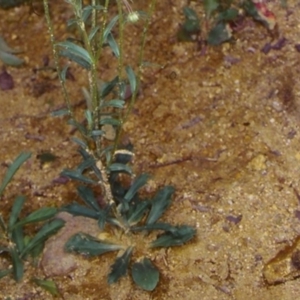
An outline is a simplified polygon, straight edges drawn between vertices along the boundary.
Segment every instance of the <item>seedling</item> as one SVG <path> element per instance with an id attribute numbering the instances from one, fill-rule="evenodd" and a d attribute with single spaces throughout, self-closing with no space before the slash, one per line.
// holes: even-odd
<path id="1" fill-rule="evenodd" d="M 204 0 L 203 5 L 205 16 L 201 21 L 196 12 L 196 11 L 189 7 L 184 7 L 183 10 L 185 20 L 178 32 L 178 37 L 179 41 L 199 41 L 201 35 L 201 40 L 207 42 L 207 44 L 215 46 L 231 40 L 238 23 L 240 23 L 246 16 L 250 16 L 256 21 L 260 22 L 270 31 L 274 30 L 276 23 L 275 17 L 273 13 L 267 9 L 267 7 L 263 2 L 255 3 L 250 0 L 242 1 L 242 2 L 222 0 Z"/>
<path id="2" fill-rule="evenodd" d="M 65 115 L 69 117 L 69 123 L 81 134 L 81 138 L 72 139 L 79 145 L 79 151 L 83 160 L 75 170 L 64 170 L 63 175 L 85 184 L 78 187 L 78 192 L 85 204 L 73 203 L 65 206 L 63 210 L 75 215 L 85 216 L 97 220 L 99 227 L 111 238 L 99 239 L 82 232 L 74 235 L 66 244 L 66 250 L 88 256 L 97 256 L 113 251 L 122 251 L 111 267 L 111 271 L 108 277 L 108 283 L 115 283 L 131 269 L 132 278 L 136 284 L 145 290 L 151 291 L 157 286 L 159 279 L 159 272 L 157 268 L 147 256 L 152 248 L 178 246 L 182 245 L 195 236 L 195 229 L 184 225 L 176 226 L 158 221 L 171 204 L 171 197 L 175 189 L 169 185 L 158 191 L 153 199 L 141 199 L 138 192 L 146 183 L 149 177 L 145 174 L 138 176 L 128 188 L 124 183 L 124 173 L 131 179 L 132 173 L 129 163 L 133 154 L 130 149 L 121 149 L 120 142 L 122 127 L 131 111 L 137 97 L 139 89 L 141 70 L 146 64 L 144 60 L 144 53 L 145 43 L 151 16 L 154 11 L 156 0 L 149 0 L 149 9 L 147 13 L 133 10 L 127 0 L 119 0 L 115 1 L 118 11 L 118 15 L 112 16 L 108 13 L 111 1 L 91 1 L 91 5 L 84 5 L 83 1 L 77 0 L 66 0 L 74 14 L 73 18 L 66 23 L 77 28 L 78 38 L 73 37 L 63 41 L 56 41 L 49 10 L 48 1 L 44 0 L 45 14 L 47 20 L 55 61 L 67 108 L 56 112 L 55 115 Z M 76 119 L 66 86 L 66 71 L 69 65 L 61 66 L 61 57 L 68 59 L 71 64 L 76 64 L 87 72 L 90 87 L 83 89 L 86 102 L 85 123 Z M 141 35 L 140 48 L 137 54 L 137 71 L 125 62 L 124 48 L 125 40 L 125 26 L 140 21 L 144 23 Z M 98 65 L 103 61 L 110 61 L 115 58 L 117 62 L 116 74 L 109 80 L 102 79 L 98 73 Z M 151 239 L 157 230 L 160 234 L 152 242 L 146 243 L 145 247 L 140 247 L 137 242 L 141 235 L 145 237 L 145 241 Z M 104 54 L 104 47 L 109 47 L 110 54 Z M 94 191 L 100 188 L 102 192 L 95 195 Z M 112 137 L 107 135 L 109 131 L 115 132 Z M 141 253 L 141 258 L 137 260 L 135 255 Z M 135 262 L 131 265 L 131 257 L 135 257 Z M 115 237 L 123 237 L 117 243 Z M 98 197 L 102 197 L 101 204 L 97 201 Z"/>
<path id="3" fill-rule="evenodd" d="M 17 196 L 12 206 L 11 213 L 6 223 L 4 218 L 0 212 L 0 255 L 5 254 L 3 260 L 6 258 L 10 259 L 12 263 L 12 267 L 0 270 L 0 278 L 12 273 L 15 280 L 19 282 L 22 278 L 24 273 L 24 261 L 27 260 L 28 256 L 35 258 L 41 253 L 44 242 L 65 224 L 61 219 L 53 220 L 43 225 L 34 236 L 25 236 L 24 226 L 31 223 L 35 223 L 49 220 L 56 214 L 57 209 L 49 207 L 44 207 L 33 212 L 21 219 L 20 214 L 26 198 L 23 196 Z M 9 167 L 3 179 L 0 189 L 0 199 L 6 187 L 12 179 L 14 175 L 19 168 L 31 155 L 30 153 L 21 153 Z"/>
<path id="4" fill-rule="evenodd" d="M 79 215 L 95 219 L 98 223 L 99 227 L 109 236 L 113 234 L 112 239 L 98 239 L 83 233 L 78 233 L 72 237 L 67 243 L 65 247 L 67 251 L 78 253 L 87 256 L 96 256 L 113 251 L 123 250 L 121 255 L 117 257 L 111 267 L 111 271 L 108 276 L 108 284 L 116 282 L 130 270 L 134 282 L 143 289 L 149 291 L 154 290 L 159 281 L 159 270 L 146 255 L 155 249 L 161 247 L 166 248 L 174 246 L 180 246 L 192 239 L 196 232 L 194 228 L 185 225 L 175 226 L 168 223 L 159 222 L 160 219 L 170 206 L 172 194 L 175 192 L 173 186 L 167 186 L 158 191 L 152 199 L 142 199 L 138 193 L 141 188 L 146 184 L 149 177 L 147 174 L 142 174 L 134 180 L 130 187 L 124 187 L 119 178 L 120 173 L 125 171 L 123 167 L 121 171 L 112 171 L 110 175 L 109 182 L 112 192 L 112 201 L 101 207 L 97 201 L 98 195 L 94 194 L 92 188 L 82 184 L 78 188 L 78 192 L 85 204 L 73 203 L 61 209 L 75 215 Z M 90 165 L 85 171 L 94 170 L 95 179 L 85 176 L 80 170 L 62 172 L 62 175 L 77 179 L 85 183 L 93 182 L 96 186 L 99 173 L 95 162 L 91 163 L 91 159 L 83 149 L 81 149 L 85 161 Z M 150 234 L 157 231 L 160 233 L 152 241 L 145 243 L 144 248 L 137 243 L 143 238 L 147 239 Z M 132 262 L 136 250 L 145 254 L 133 263 Z M 124 243 L 116 243 L 114 236 L 123 236 Z M 124 157 L 118 157 L 114 163 L 117 164 L 124 164 Z"/>

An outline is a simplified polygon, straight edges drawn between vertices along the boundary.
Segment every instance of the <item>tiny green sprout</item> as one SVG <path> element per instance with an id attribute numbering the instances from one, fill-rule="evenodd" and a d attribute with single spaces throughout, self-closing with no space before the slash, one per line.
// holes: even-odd
<path id="1" fill-rule="evenodd" d="M 127 20 L 131 23 L 136 23 L 140 18 L 139 13 L 135 11 L 133 11 L 129 13 L 127 17 Z"/>

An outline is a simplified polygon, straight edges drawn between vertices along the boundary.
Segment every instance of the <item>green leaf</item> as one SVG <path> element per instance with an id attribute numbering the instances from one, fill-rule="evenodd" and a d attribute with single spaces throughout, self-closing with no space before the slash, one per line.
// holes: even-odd
<path id="1" fill-rule="evenodd" d="M 57 212 L 57 209 L 53 207 L 43 207 L 33 212 L 23 219 L 14 225 L 16 226 L 20 226 L 31 223 L 43 221 L 47 220 L 53 217 L 54 217 Z"/>
<path id="2" fill-rule="evenodd" d="M 124 199 L 126 202 L 130 202 L 138 191 L 140 189 L 145 185 L 150 177 L 148 174 L 142 174 L 134 180 L 134 181 L 127 192 L 124 197 Z"/>
<path id="3" fill-rule="evenodd" d="M 64 67 L 61 72 L 60 75 L 61 80 L 64 82 L 66 81 L 67 71 L 69 69 L 69 65 L 68 65 L 64 66 Z"/>
<path id="4" fill-rule="evenodd" d="M 98 219 L 99 218 L 99 214 L 94 210 L 84 206 L 80 205 L 76 203 L 72 203 L 61 208 L 61 209 L 59 210 L 68 212 L 71 214 L 77 216 L 83 216 L 94 219 Z"/>
<path id="5" fill-rule="evenodd" d="M 3 38 L 4 37 L 0 36 L 0 51 L 11 53 L 18 53 L 22 52 L 21 50 L 17 50 L 10 48 Z"/>
<path id="6" fill-rule="evenodd" d="M 112 29 L 118 20 L 119 19 L 119 15 L 116 15 L 109 23 L 105 30 L 104 31 L 103 36 L 103 40 L 106 41 L 108 36 L 111 32 Z"/>
<path id="7" fill-rule="evenodd" d="M 11 269 L 3 269 L 5 270 L 0 270 L 0 279 L 10 274 L 10 272 L 11 274 L 13 270 Z"/>
<path id="8" fill-rule="evenodd" d="M 229 40 L 230 40 L 231 36 L 231 34 L 228 30 L 226 23 L 220 22 L 213 28 L 211 30 L 208 35 L 207 42 L 211 45 L 220 45 L 220 44 Z"/>
<path id="9" fill-rule="evenodd" d="M 43 280 L 35 278 L 31 279 L 39 286 L 50 293 L 53 296 L 59 296 L 59 291 L 55 282 L 51 280 Z"/>
<path id="10" fill-rule="evenodd" d="M 130 85 L 131 93 L 135 93 L 137 88 L 137 80 L 135 74 L 133 70 L 130 66 L 126 66 L 126 68 L 125 68 L 129 81 Z"/>
<path id="11" fill-rule="evenodd" d="M 159 191 L 157 193 L 152 201 L 151 205 L 151 209 L 148 216 L 146 223 L 147 224 L 152 224 L 156 222 L 162 215 L 169 206 L 171 203 L 171 197 L 175 190 L 172 186 L 167 186 L 165 187 Z"/>
<path id="12" fill-rule="evenodd" d="M 60 42 L 55 45 L 65 49 L 65 51 L 63 51 L 63 56 L 66 56 L 73 60 L 79 64 L 82 65 L 81 63 L 84 62 L 84 65 L 89 65 L 90 67 L 93 63 L 93 61 L 88 51 L 72 42 L 68 41 L 63 41 L 65 42 Z M 78 58 L 78 62 L 77 60 L 76 58 Z"/>
<path id="13" fill-rule="evenodd" d="M 82 18 L 83 22 L 86 22 L 90 16 L 93 9 L 92 6 L 88 5 L 89 6 L 85 6 L 82 11 Z"/>
<path id="14" fill-rule="evenodd" d="M 199 32 L 200 28 L 200 21 L 198 16 L 196 12 L 191 8 L 186 6 L 186 7 L 183 8 L 183 11 L 186 19 L 183 25 L 183 29 L 187 32 L 191 34 L 195 34 L 195 33 Z"/>
<path id="15" fill-rule="evenodd" d="M 228 9 L 220 13 L 217 18 L 217 22 L 222 21 L 231 21 L 236 19 L 238 15 L 238 10 L 233 8 L 229 8 L 231 9 Z"/>
<path id="16" fill-rule="evenodd" d="M 31 258 L 32 257 L 37 263 L 37 258 L 42 254 L 44 247 L 45 242 L 43 242 L 38 244 L 30 251 Z"/>
<path id="17" fill-rule="evenodd" d="M 159 236 L 156 240 L 151 243 L 151 248 L 158 247 L 165 247 L 178 246 L 182 245 L 194 237 L 196 233 L 196 229 L 193 228 L 189 226 L 184 225 L 180 226 L 173 227 L 171 231 L 167 231 L 167 232 Z"/>
<path id="18" fill-rule="evenodd" d="M 105 98 L 114 88 L 118 83 L 119 81 L 119 77 L 117 76 L 112 80 L 108 82 L 104 83 L 103 83 L 100 89 L 100 92 L 101 98 Z"/>
<path id="19" fill-rule="evenodd" d="M 4 64 L 17 67 L 18 66 L 22 65 L 24 62 L 24 60 L 19 58 L 13 54 L 1 51 L 0 52 L 0 59 Z"/>
<path id="20" fill-rule="evenodd" d="M 111 172 L 124 172 L 130 174 L 132 174 L 132 172 L 131 168 L 127 165 L 119 163 L 114 163 L 110 165 L 108 169 Z"/>
<path id="21" fill-rule="evenodd" d="M 93 126 L 93 117 L 91 112 L 88 108 L 86 111 L 85 109 L 85 117 L 87 121 L 88 125 L 88 130 L 91 130 Z"/>
<path id="22" fill-rule="evenodd" d="M 139 222 L 142 218 L 148 209 L 149 205 L 150 205 L 149 201 L 140 201 L 135 207 L 134 209 L 128 217 L 127 220 L 130 225 L 133 225 Z"/>
<path id="23" fill-rule="evenodd" d="M 78 180 L 82 182 L 89 183 L 91 183 L 92 184 L 97 182 L 87 177 L 82 175 L 80 171 L 76 170 L 77 171 L 69 170 L 63 170 L 61 173 L 62 176 L 65 176 L 70 178 L 74 180 Z"/>
<path id="24" fill-rule="evenodd" d="M 134 247 L 130 247 L 129 246 L 123 254 L 123 255 L 117 258 L 116 259 L 114 263 L 111 267 L 111 271 L 109 275 L 108 276 L 108 283 L 111 284 L 117 282 L 121 277 L 126 275 L 130 260 L 133 248 Z"/>
<path id="25" fill-rule="evenodd" d="M 97 211 L 101 211 L 101 209 L 94 195 L 92 190 L 89 188 L 85 186 L 79 186 L 77 189 L 78 192 L 80 196 L 84 201 L 86 204 L 92 208 Z"/>
<path id="26" fill-rule="evenodd" d="M 123 246 L 118 245 L 105 242 L 97 239 L 87 234 L 82 233 L 78 233 L 71 237 L 68 241 L 65 246 L 65 249 L 70 252 L 74 252 L 79 253 L 83 255 L 90 256 L 95 256 L 105 254 L 103 253 L 119 250 L 123 248 Z"/>
<path id="27" fill-rule="evenodd" d="M 106 133 L 102 130 L 93 130 L 92 129 L 91 134 L 92 137 L 97 137 L 102 136 Z"/>
<path id="28" fill-rule="evenodd" d="M 77 128 L 82 135 L 85 136 L 87 135 L 87 132 L 84 126 L 75 120 L 74 119 L 70 119 L 69 121 L 68 119 L 68 124 L 75 127 L 76 128 Z"/>
<path id="29" fill-rule="evenodd" d="M 87 148 L 87 144 L 82 140 L 75 137 L 74 137 L 72 138 L 71 139 L 71 140 L 81 147 L 83 148 Z"/>
<path id="30" fill-rule="evenodd" d="M 159 281 L 159 272 L 158 270 L 152 263 L 148 258 L 145 258 L 141 261 L 133 264 L 132 269 L 132 276 L 135 283 L 144 290 L 149 291 L 153 291 L 156 287 Z"/>
<path id="31" fill-rule="evenodd" d="M 112 51 L 117 58 L 120 56 L 120 52 L 119 47 L 116 41 L 111 33 L 110 33 L 107 38 L 107 41 Z"/>
<path id="32" fill-rule="evenodd" d="M 98 25 L 94 27 L 93 27 L 90 33 L 88 38 L 90 42 L 91 41 L 92 41 L 97 32 L 100 28 L 100 26 Z"/>
<path id="33" fill-rule="evenodd" d="M 28 243 L 23 250 L 21 254 L 21 257 L 23 257 L 39 244 L 44 242 L 45 241 L 52 235 L 58 231 L 59 229 L 63 227 L 65 222 L 63 220 L 59 219 L 55 219 L 55 220 L 45 224 Z"/>
<path id="34" fill-rule="evenodd" d="M 14 175 L 20 167 L 25 161 L 31 157 L 31 153 L 26 152 L 22 152 L 14 161 L 9 167 L 5 175 L 0 188 L 0 198 L 4 190 L 8 184 L 11 180 Z"/>
<path id="35" fill-rule="evenodd" d="M 10 216 L 8 224 L 8 231 L 11 233 L 12 230 L 19 217 L 19 215 L 22 209 L 24 203 L 26 199 L 26 197 L 22 196 L 17 196 L 14 202 Z"/>
<path id="36" fill-rule="evenodd" d="M 55 117 L 69 115 L 70 113 L 71 112 L 67 109 L 62 109 L 54 111 L 50 114 Z"/>
<path id="37" fill-rule="evenodd" d="M 219 5 L 219 1 L 217 0 L 204 0 L 204 6 L 205 12 L 207 16 L 208 20 L 210 18 L 212 13 L 217 9 Z"/>
<path id="38" fill-rule="evenodd" d="M 92 69 L 91 68 L 91 63 L 90 63 L 85 59 L 80 56 L 79 56 L 68 50 L 61 50 L 60 52 L 59 50 L 59 55 L 63 57 L 66 57 L 72 61 L 73 61 L 84 68 L 88 70 Z"/>
<path id="39" fill-rule="evenodd" d="M 115 126 L 119 126 L 120 125 L 120 121 L 116 119 L 109 117 L 105 117 L 107 118 L 101 118 L 100 123 L 100 125 L 104 125 L 107 124 Z"/>
<path id="40" fill-rule="evenodd" d="M 23 250 L 25 245 L 24 243 L 24 239 L 23 228 L 20 226 L 13 229 L 11 235 L 11 239 L 16 245 L 16 247 L 19 253 L 21 253 Z"/>
<path id="41" fill-rule="evenodd" d="M 13 273 L 14 279 L 18 282 L 22 279 L 24 272 L 24 267 L 23 262 L 20 257 L 18 253 L 17 252 L 16 248 L 12 248 L 10 251 L 10 254 L 12 259 L 13 269 Z"/>
<path id="42" fill-rule="evenodd" d="M 111 107 L 118 108 L 122 109 L 124 106 L 125 102 L 124 100 L 112 99 L 114 100 L 105 101 L 102 105 L 101 107 Z"/>

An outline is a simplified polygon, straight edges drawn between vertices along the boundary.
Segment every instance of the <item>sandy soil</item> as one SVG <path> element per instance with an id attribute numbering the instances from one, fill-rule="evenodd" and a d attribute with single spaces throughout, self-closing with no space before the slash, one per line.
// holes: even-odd
<path id="1" fill-rule="evenodd" d="M 151 189 L 168 184 L 174 185 L 176 189 L 173 205 L 163 219 L 168 222 L 191 225 L 197 227 L 197 237 L 186 246 L 153 252 L 151 256 L 162 273 L 160 284 L 154 292 L 148 293 L 136 288 L 128 276 L 110 287 L 105 281 L 113 256 L 109 254 L 89 261 L 76 257 L 78 268 L 64 275 L 50 277 L 57 283 L 63 299 L 196 299 L 222 299 L 283 300 L 296 299 L 300 292 L 299 277 L 300 189 L 298 178 L 300 173 L 300 137 L 298 133 L 300 121 L 299 53 L 294 46 L 299 43 L 299 19 L 296 12 L 299 5 L 296 1 L 289 1 L 287 9 L 282 8 L 279 1 L 268 3 L 269 8 L 275 13 L 279 27 L 275 38 L 262 26 L 249 19 L 246 26 L 235 34 L 235 41 L 213 48 L 199 49 L 197 43 L 178 43 L 175 36 L 182 19 L 182 10 L 185 0 L 159 1 L 150 32 L 146 55 L 147 60 L 165 67 L 152 67 L 145 70 L 141 92 L 133 113 L 125 127 L 125 133 L 135 147 L 135 171 L 152 173 Z M 0 159 L 1 163 L 0 176 L 4 174 L 7 166 L 20 151 L 32 151 L 33 156 L 16 176 L 0 203 L 0 211 L 7 212 L 15 195 L 22 193 L 29 197 L 23 213 L 47 205 L 62 205 L 78 199 L 73 183 L 57 184 L 53 182 L 63 168 L 75 166 L 79 159 L 75 146 L 70 140 L 72 133 L 65 120 L 51 117 L 49 113 L 64 104 L 58 83 L 51 71 L 33 71 L 43 66 L 46 57 L 52 57 L 43 16 L 29 13 L 28 6 L 5 11 L 0 11 L 0 33 L 12 47 L 20 47 L 27 62 L 24 68 L 6 68 L 16 82 L 14 89 L 0 92 L 0 109 L 1 138 Z M 44 270 L 28 265 L 24 280 L 17 284 L 9 276 L 1 280 L 0 299 L 52 299 L 51 295 L 32 283 L 31 277 L 45 278 Z M 80 87 L 86 84 L 79 70 L 72 69 L 75 81 L 68 81 L 76 104 L 82 111 Z M 53 5 L 60 40 L 66 36 L 62 24 L 70 15 L 63 4 Z M 134 58 L 137 27 L 128 30 L 128 61 Z M 46 151 L 58 156 L 52 164 L 41 165 L 38 155 Z M 261 49 L 268 43 L 276 44 L 283 36 L 287 41 L 282 48 L 264 53 Z M 108 63 L 100 66 L 103 76 L 109 77 L 113 70 Z M 193 2 L 194 6 L 201 15 L 201 7 Z M 0 260 L 0 267 L 6 263 Z"/>

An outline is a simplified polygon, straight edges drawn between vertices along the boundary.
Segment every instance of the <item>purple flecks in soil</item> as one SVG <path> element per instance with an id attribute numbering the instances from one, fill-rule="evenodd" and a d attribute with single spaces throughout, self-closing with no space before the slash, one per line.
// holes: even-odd
<path id="1" fill-rule="evenodd" d="M 300 52 L 300 44 L 295 44 L 295 49 L 298 51 L 296 52 Z"/>
<path id="2" fill-rule="evenodd" d="M 270 43 L 266 43 L 261 50 L 264 54 L 266 54 L 270 52 L 272 48 L 272 45 Z"/>
<path id="3" fill-rule="evenodd" d="M 300 219 L 300 211 L 299 210 L 295 210 L 295 216 L 299 221 Z"/>
<path id="4" fill-rule="evenodd" d="M 236 226 L 242 219 L 242 215 L 236 216 L 230 215 L 226 217 L 226 220 L 230 222 L 235 224 Z"/>
<path id="5" fill-rule="evenodd" d="M 58 177 L 54 179 L 53 180 L 52 182 L 56 184 L 66 184 L 69 180 L 69 178 L 64 176 L 59 176 L 61 177 Z"/>
<path id="6" fill-rule="evenodd" d="M 284 37 L 283 37 L 279 39 L 272 47 L 273 50 L 281 50 L 287 43 L 287 39 Z"/>
<path id="7" fill-rule="evenodd" d="M 5 68 L 3 68 L 2 73 L 0 75 L 0 89 L 4 91 L 5 90 L 10 90 L 14 88 L 14 82 L 12 76 L 8 73 L 7 72 Z"/>

